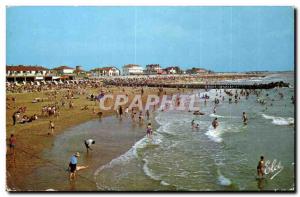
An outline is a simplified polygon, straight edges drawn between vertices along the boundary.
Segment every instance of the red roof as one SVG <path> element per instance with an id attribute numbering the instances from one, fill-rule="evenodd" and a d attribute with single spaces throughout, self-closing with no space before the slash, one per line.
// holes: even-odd
<path id="1" fill-rule="evenodd" d="M 59 67 L 53 68 L 53 70 L 60 70 L 69 69 L 73 69 L 73 70 L 75 69 L 67 66 L 61 66 Z"/>
<path id="2" fill-rule="evenodd" d="M 48 70 L 47 68 L 40 66 L 26 66 L 21 65 L 17 66 L 6 66 L 7 71 L 41 71 Z"/>

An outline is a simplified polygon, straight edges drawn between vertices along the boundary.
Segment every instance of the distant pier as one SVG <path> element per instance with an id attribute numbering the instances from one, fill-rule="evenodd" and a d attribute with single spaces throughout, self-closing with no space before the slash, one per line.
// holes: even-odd
<path id="1" fill-rule="evenodd" d="M 284 83 L 283 81 L 267 83 L 268 84 L 169 84 L 145 83 L 140 83 L 136 84 L 130 83 L 116 83 L 112 81 L 108 82 L 105 82 L 105 85 L 112 85 L 130 87 L 142 86 L 153 87 L 173 88 L 182 88 L 201 89 L 270 89 L 278 87 L 289 87 L 289 83 Z"/>

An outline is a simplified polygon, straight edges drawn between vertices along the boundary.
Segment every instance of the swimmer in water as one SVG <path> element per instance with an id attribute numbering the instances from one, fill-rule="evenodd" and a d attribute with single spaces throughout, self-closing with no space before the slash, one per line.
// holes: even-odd
<path id="1" fill-rule="evenodd" d="M 195 123 L 193 119 L 191 123 L 192 128 L 196 127 L 195 126 Z"/>
<path id="2" fill-rule="evenodd" d="M 248 121 L 248 120 L 247 116 L 245 112 L 243 112 L 243 114 L 242 119 L 244 124 L 247 125 Z"/>
<path id="3" fill-rule="evenodd" d="M 217 122 L 217 118 L 215 118 L 212 123 L 213 128 L 216 129 L 219 125 L 218 120 Z"/>
<path id="4" fill-rule="evenodd" d="M 214 107 L 213 112 L 213 114 L 216 114 L 216 107 Z"/>

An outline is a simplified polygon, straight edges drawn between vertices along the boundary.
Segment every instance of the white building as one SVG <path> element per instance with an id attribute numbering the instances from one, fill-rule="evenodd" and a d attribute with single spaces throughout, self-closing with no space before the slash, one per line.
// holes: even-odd
<path id="1" fill-rule="evenodd" d="M 20 65 L 18 66 L 7 66 L 6 69 L 6 75 L 9 76 L 43 76 L 49 73 L 49 70 L 46 68 L 39 66 L 26 66 Z"/>
<path id="2" fill-rule="evenodd" d="M 75 70 L 76 69 L 66 66 L 62 66 L 52 69 L 55 70 L 57 73 L 58 74 L 62 75 L 67 74 L 73 74 Z"/>
<path id="3" fill-rule="evenodd" d="M 29 81 L 42 80 L 51 76 L 50 71 L 50 70 L 44 67 L 40 66 L 27 66 L 23 65 L 13 66 L 8 66 L 7 64 L 6 69 L 6 80 L 9 81 Z"/>
<path id="4" fill-rule="evenodd" d="M 143 68 L 141 66 L 134 64 L 127 64 L 129 65 L 124 65 L 123 68 L 123 75 L 138 75 L 143 74 Z"/>
<path id="5" fill-rule="evenodd" d="M 92 70 L 91 71 L 92 75 L 96 77 L 97 76 L 119 76 L 120 74 L 120 70 L 117 68 L 112 66 L 110 67 L 96 68 Z"/>

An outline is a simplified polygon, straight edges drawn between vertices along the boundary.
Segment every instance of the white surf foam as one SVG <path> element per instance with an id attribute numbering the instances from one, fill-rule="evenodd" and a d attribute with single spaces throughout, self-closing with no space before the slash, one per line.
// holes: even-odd
<path id="1" fill-rule="evenodd" d="M 220 128 L 214 129 L 211 125 L 208 130 L 205 134 L 213 141 L 219 143 L 223 141 L 223 139 L 221 137 L 222 132 Z"/>
<path id="2" fill-rule="evenodd" d="M 294 118 L 288 117 L 279 117 L 267 115 L 266 114 L 262 114 L 262 117 L 266 119 L 271 119 L 273 124 L 278 125 L 293 125 L 294 123 Z"/>
<path id="3" fill-rule="evenodd" d="M 44 190 L 47 191 L 57 191 L 51 188 L 49 189 Z"/>
<path id="4" fill-rule="evenodd" d="M 165 186 L 169 186 L 170 184 L 164 181 L 161 181 L 160 184 Z"/>
<path id="5" fill-rule="evenodd" d="M 218 183 L 223 186 L 228 186 L 232 184 L 231 180 L 230 179 L 225 177 L 225 176 L 221 174 L 220 170 L 218 168 L 218 172 L 217 170 L 219 176 L 218 177 Z"/>
<path id="6" fill-rule="evenodd" d="M 143 168 L 143 170 L 146 176 L 147 176 L 154 180 L 159 181 L 160 181 L 160 177 L 154 174 L 152 170 L 148 167 L 148 161 L 147 159 L 143 159 L 144 163 Z"/>
<path id="7" fill-rule="evenodd" d="M 111 168 L 118 164 L 126 163 L 126 162 L 130 161 L 130 160 L 138 157 L 137 150 L 138 148 L 142 148 L 146 145 L 148 140 L 147 137 L 145 137 L 135 143 L 130 150 L 129 150 L 124 154 L 118 157 L 113 159 L 108 163 L 100 167 L 95 171 L 94 175 L 95 179 L 97 175 L 103 170 L 107 168 Z"/>
<path id="8" fill-rule="evenodd" d="M 224 116 L 219 115 L 215 114 L 211 114 L 209 115 L 210 117 L 223 118 Z"/>
<path id="9" fill-rule="evenodd" d="M 218 181 L 220 185 L 227 186 L 231 185 L 231 180 L 222 175 L 221 174 L 218 178 Z"/>

